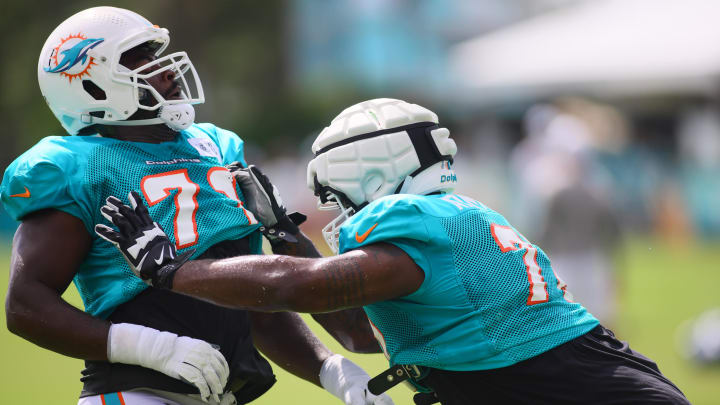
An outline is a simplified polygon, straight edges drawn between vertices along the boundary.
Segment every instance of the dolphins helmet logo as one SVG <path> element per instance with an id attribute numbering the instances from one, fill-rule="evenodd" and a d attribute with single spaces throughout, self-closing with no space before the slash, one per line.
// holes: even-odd
<path id="1" fill-rule="evenodd" d="M 47 64 L 44 68 L 44 71 L 50 73 L 57 73 L 68 78 L 70 84 L 74 78 L 81 78 L 86 75 L 90 76 L 89 72 L 92 66 L 96 64 L 93 57 L 87 55 L 88 51 L 95 47 L 105 40 L 102 38 L 88 38 L 80 33 L 76 33 L 62 39 L 57 47 L 53 48 Z"/>

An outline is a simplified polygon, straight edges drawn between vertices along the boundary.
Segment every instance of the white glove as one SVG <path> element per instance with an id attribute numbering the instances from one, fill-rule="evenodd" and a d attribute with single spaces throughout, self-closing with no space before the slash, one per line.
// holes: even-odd
<path id="1" fill-rule="evenodd" d="M 197 387 L 203 400 L 207 402 L 212 397 L 215 401 L 219 402 L 229 375 L 229 368 L 223 355 L 205 341 L 188 337 L 178 337 L 175 333 L 165 332 L 135 324 L 122 323 L 111 325 L 108 341 L 108 360 L 112 363 L 121 363 L 137 365 L 158 371 L 169 376 L 186 382 Z"/>
<path id="2" fill-rule="evenodd" d="M 345 405 L 394 405 L 393 401 L 388 395 L 384 394 L 377 396 L 370 393 L 367 387 L 370 376 L 361 368 L 351 361 L 338 354 L 335 354 L 324 361 L 319 375 L 321 384 L 326 390 L 343 401 Z"/>

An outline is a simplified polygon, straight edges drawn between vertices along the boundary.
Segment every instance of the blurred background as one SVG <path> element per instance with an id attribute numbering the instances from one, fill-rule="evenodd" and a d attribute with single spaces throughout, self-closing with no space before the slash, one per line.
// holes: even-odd
<path id="1" fill-rule="evenodd" d="M 0 132 L 0 165 L 4 166 L 43 137 L 64 132 L 41 98 L 36 79 L 37 57 L 48 34 L 64 19 L 87 6 L 110 5 L 131 9 L 171 31 L 171 50 L 187 50 L 202 79 L 207 101 L 197 109 L 198 122 L 209 121 L 238 133 L 246 142 L 246 160 L 263 168 L 280 190 L 290 208 L 311 215 L 303 230 L 322 245 L 319 230 L 331 217 L 315 210 L 315 199 L 305 185 L 305 168 L 315 136 L 345 107 L 369 98 L 390 97 L 415 102 L 436 112 L 459 146 L 456 161 L 460 193 L 477 199 L 505 215 L 513 225 L 545 250 L 575 296 L 622 339 L 657 362 L 663 372 L 696 404 L 718 404 L 720 393 L 720 324 L 718 286 L 720 282 L 720 29 L 720 2 L 713 0 L 422 0 L 170 1 L 68 1 L 64 2 L 7 0 L 0 3 L 0 118 L 5 127 Z M 53 354 L 12 335 L 2 326 L 0 330 L 0 404 L 76 403 L 82 362 Z M 258 404 L 300 403 L 314 404 L 339 403 L 321 390 L 276 370 L 280 381 Z M 17 224 L 2 211 L 0 215 L 0 280 L 4 298 L 11 238 Z M 350 356 L 375 374 L 387 367 L 383 356 Z M 410 390 L 401 386 L 389 391 L 398 405 L 411 404 Z M 65 297 L 81 307 L 73 286 Z"/>

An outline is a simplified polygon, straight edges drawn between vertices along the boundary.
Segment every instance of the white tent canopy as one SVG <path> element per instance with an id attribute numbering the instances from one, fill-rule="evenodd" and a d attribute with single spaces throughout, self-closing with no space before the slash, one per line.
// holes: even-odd
<path id="1" fill-rule="evenodd" d="M 451 52 L 451 69 L 468 99 L 481 104 L 493 104 L 514 99 L 578 92 L 605 96 L 668 93 L 693 94 L 712 94 L 720 74 L 720 0 L 593 0 L 532 18 L 457 45 Z"/>

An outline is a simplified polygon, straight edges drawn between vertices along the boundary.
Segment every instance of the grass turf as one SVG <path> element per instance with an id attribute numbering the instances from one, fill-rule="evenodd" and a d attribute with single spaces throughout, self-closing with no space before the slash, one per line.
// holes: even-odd
<path id="1" fill-rule="evenodd" d="M 715 404 L 720 396 L 720 367 L 699 367 L 684 360 L 678 351 L 678 332 L 680 324 L 712 306 L 720 306 L 717 290 L 720 283 L 720 243 L 698 243 L 681 246 L 666 244 L 654 239 L 634 239 L 626 245 L 620 257 L 620 318 L 614 329 L 620 339 L 628 340 L 633 348 L 657 361 L 662 371 L 683 390 L 694 405 Z M 0 404 L 75 404 L 81 387 L 79 380 L 82 363 L 40 348 L 8 332 L 5 327 L 0 325 L 0 353 L 3 365 L 0 369 Z M 291 404 L 339 404 L 340 402 L 319 388 L 304 382 L 286 373 L 278 367 L 274 367 L 279 381 L 270 392 L 254 403 L 261 405 Z M 323 341 L 335 351 L 343 354 L 360 364 L 372 375 L 385 369 L 386 363 L 383 355 L 357 355 L 346 353 L 307 316 L 307 321 Z M 0 283 L 4 299 L 8 279 L 9 242 L 3 242 L 0 252 Z M 402 385 L 389 392 L 397 405 L 412 405 L 411 392 Z M 72 286 L 65 294 L 65 299 L 78 306 L 82 305 L 75 290 Z M 0 311 L 0 320 L 4 326 L 4 310 Z"/>

